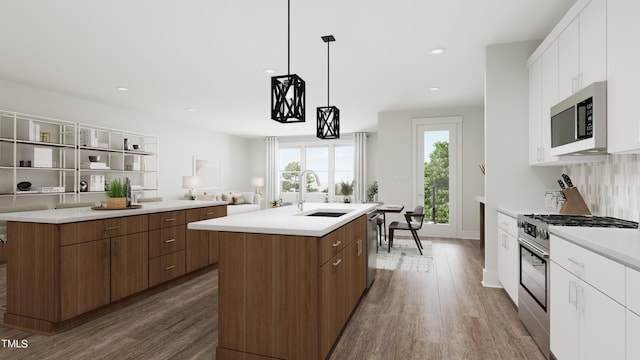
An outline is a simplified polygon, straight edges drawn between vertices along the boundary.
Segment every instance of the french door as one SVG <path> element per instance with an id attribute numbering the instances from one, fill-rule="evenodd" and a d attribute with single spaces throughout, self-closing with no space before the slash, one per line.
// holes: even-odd
<path id="1" fill-rule="evenodd" d="M 425 215 L 424 224 L 419 234 L 424 236 L 453 237 L 458 237 L 458 228 L 459 196 L 460 192 L 458 178 L 460 161 L 461 145 L 460 140 L 462 117 L 441 117 L 437 118 L 417 119 L 413 120 L 414 138 L 414 202 L 413 207 L 424 204 L 424 211 Z"/>

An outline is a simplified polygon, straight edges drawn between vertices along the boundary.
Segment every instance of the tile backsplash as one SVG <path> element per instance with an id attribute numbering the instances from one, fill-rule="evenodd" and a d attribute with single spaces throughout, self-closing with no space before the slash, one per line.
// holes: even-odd
<path id="1" fill-rule="evenodd" d="M 605 160 L 601 162 L 563 166 L 563 172 L 569 175 L 580 192 L 593 215 L 608 216 L 636 221 L 640 220 L 640 155 L 608 155 Z"/>

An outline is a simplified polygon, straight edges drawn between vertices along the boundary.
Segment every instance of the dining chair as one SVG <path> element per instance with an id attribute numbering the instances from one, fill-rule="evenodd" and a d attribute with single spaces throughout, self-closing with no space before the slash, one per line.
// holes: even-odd
<path id="1" fill-rule="evenodd" d="M 410 231 L 415 242 L 421 255 L 423 255 L 422 251 L 423 247 L 418 237 L 417 230 L 421 229 L 422 225 L 424 221 L 424 206 L 419 205 L 412 211 L 407 211 L 403 214 L 406 222 L 393 221 L 389 226 L 389 245 L 388 249 L 389 253 L 393 245 L 394 232 L 397 230 L 406 230 Z"/>

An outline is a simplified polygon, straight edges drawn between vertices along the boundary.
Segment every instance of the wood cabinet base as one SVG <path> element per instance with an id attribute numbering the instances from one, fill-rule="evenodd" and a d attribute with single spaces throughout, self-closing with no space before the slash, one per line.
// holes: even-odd
<path id="1" fill-rule="evenodd" d="M 249 353 L 241 352 L 224 348 L 218 347 L 216 349 L 216 359 L 219 360 L 267 360 L 278 359 L 276 358 L 268 357 Z"/>
<path id="2" fill-rule="evenodd" d="M 135 294 L 120 300 L 111 303 L 67 320 L 59 322 L 46 321 L 9 313 L 4 313 L 4 326 L 21 330 L 47 335 L 51 335 L 62 332 L 127 306 L 148 297 L 164 291 L 171 287 L 181 284 L 213 270 L 217 268 L 217 263 L 166 282 L 160 285 Z"/>

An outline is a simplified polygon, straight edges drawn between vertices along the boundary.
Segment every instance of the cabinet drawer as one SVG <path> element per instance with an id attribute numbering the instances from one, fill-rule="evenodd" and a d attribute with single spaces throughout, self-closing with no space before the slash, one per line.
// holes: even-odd
<path id="1" fill-rule="evenodd" d="M 517 237 L 518 228 L 517 227 L 517 220 L 514 218 L 505 214 L 498 212 L 498 227 L 504 230 L 508 233 L 516 237 Z"/>
<path id="2" fill-rule="evenodd" d="M 559 265 L 621 304 L 625 305 L 625 266 L 598 254 L 553 235 L 551 235 L 550 241 L 551 259 Z"/>
<path id="3" fill-rule="evenodd" d="M 149 231 L 149 258 L 153 258 L 181 250 L 185 249 L 185 243 L 186 225 L 177 226 L 159 229 Z"/>
<path id="4" fill-rule="evenodd" d="M 186 223 L 204 220 L 226 216 L 226 206 L 211 206 L 209 207 L 190 209 L 186 210 Z"/>
<path id="5" fill-rule="evenodd" d="M 150 214 L 149 215 L 149 229 L 158 229 L 173 226 L 181 225 L 185 224 L 185 210 L 180 210 L 176 211 L 172 211 Z"/>
<path id="6" fill-rule="evenodd" d="M 640 272 L 636 270 L 626 267 L 626 305 L 628 309 L 640 315 Z"/>
<path id="7" fill-rule="evenodd" d="M 353 221 L 354 226 L 355 228 L 355 232 L 353 238 L 354 239 L 366 232 L 367 221 L 365 215 L 361 216 L 357 219 Z"/>
<path id="8" fill-rule="evenodd" d="M 61 246 L 108 238 L 130 234 L 147 231 L 148 225 L 148 219 L 147 215 L 139 215 L 135 216 L 120 217 L 100 220 L 87 221 L 60 225 L 61 234 Z"/>
<path id="9" fill-rule="evenodd" d="M 347 225 L 334 231 L 323 237 L 319 241 L 319 265 L 323 264 L 333 257 L 345 247 L 347 243 L 346 234 L 348 233 L 345 229 Z"/>
<path id="10" fill-rule="evenodd" d="M 185 274 L 185 251 L 182 250 L 177 252 L 165 255 L 149 260 L 149 287 L 154 286 Z"/>

